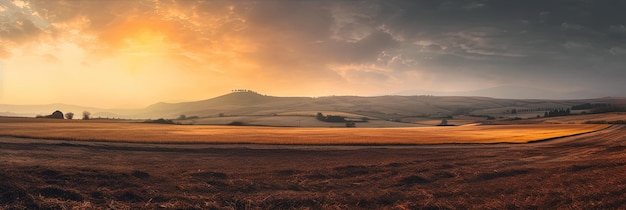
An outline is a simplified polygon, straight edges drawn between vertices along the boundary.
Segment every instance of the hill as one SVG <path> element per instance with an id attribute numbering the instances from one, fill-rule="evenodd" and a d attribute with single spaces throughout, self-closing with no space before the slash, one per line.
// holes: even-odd
<path id="1" fill-rule="evenodd" d="M 450 115 L 471 114 L 478 114 L 485 115 L 502 113 L 512 109 L 565 109 L 577 104 L 588 103 L 625 103 L 626 99 L 618 98 L 609 98 L 570 100 L 515 99 L 504 99 L 470 96 L 378 96 L 367 97 L 353 96 L 305 97 L 274 97 L 251 92 L 235 92 L 214 98 L 200 101 L 179 103 L 159 103 L 148 106 L 134 117 L 159 117 L 174 118 L 180 115 L 195 116 L 219 116 L 220 112 L 224 116 L 238 116 L 245 115 L 250 116 L 291 114 L 304 112 L 310 115 L 319 112 L 341 112 L 355 114 L 368 117 L 386 119 L 408 117 L 442 117 Z"/>
<path id="2" fill-rule="evenodd" d="M 182 114 L 200 116 L 217 116 L 221 113 L 227 113 L 230 115 L 266 115 L 278 112 L 290 106 L 301 106 L 313 99 L 305 97 L 281 97 L 267 96 L 252 92 L 234 92 L 229 94 L 224 95 L 214 98 L 200 101 L 176 103 L 159 103 L 151 105 L 142 110 L 134 116 L 139 118 L 162 117 L 174 118 Z"/>
<path id="3" fill-rule="evenodd" d="M 309 119 L 318 113 L 338 115 L 354 119 L 382 120 L 386 123 L 370 123 L 376 127 L 399 126 L 388 121 L 430 125 L 437 124 L 437 120 L 454 116 L 471 116 L 479 118 L 472 119 L 455 117 L 452 122 L 463 124 L 472 122 L 489 117 L 502 119 L 512 117 L 529 118 L 543 115 L 545 111 L 556 109 L 567 109 L 574 105 L 587 103 L 626 104 L 626 98 L 606 98 L 571 100 L 513 99 L 505 99 L 471 96 L 400 96 L 396 95 L 364 97 L 360 96 L 297 97 L 278 97 L 265 95 L 249 91 L 235 92 L 206 100 L 177 103 L 157 103 L 142 109 L 126 110 L 117 110 L 59 104 L 39 105 L 0 105 L 0 115 L 9 116 L 22 116 L 33 117 L 38 114 L 48 114 L 55 110 L 80 114 L 83 110 L 90 111 L 93 117 L 141 119 L 154 119 L 158 118 L 175 119 L 182 115 L 194 119 L 179 122 L 193 124 L 226 124 L 236 121 L 243 121 L 248 124 L 280 126 L 286 126 L 303 125 L 317 127 L 337 126 L 337 124 L 320 122 Z"/>
<path id="4" fill-rule="evenodd" d="M 32 117 L 39 115 L 48 115 L 56 110 L 61 110 L 63 113 L 72 112 L 77 116 L 74 117 L 80 117 L 83 111 L 88 111 L 94 116 L 98 116 L 120 118 L 135 114 L 138 110 L 126 109 L 105 109 L 101 108 L 84 106 L 64 104 L 60 103 L 53 103 L 55 104 L 31 105 L 20 105 L 4 104 L 0 104 L 0 116 Z"/>

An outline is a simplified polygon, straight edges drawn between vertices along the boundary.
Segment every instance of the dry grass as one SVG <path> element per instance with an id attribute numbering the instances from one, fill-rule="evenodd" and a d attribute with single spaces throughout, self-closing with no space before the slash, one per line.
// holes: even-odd
<path id="1" fill-rule="evenodd" d="M 252 147 L 224 148 L 190 145 L 180 148 L 170 145 L 102 143 L 81 142 L 56 144 L 46 140 L 30 140 L 0 137 L 0 209 L 623 209 L 626 204 L 626 126 L 619 125 L 597 132 L 535 144 L 425 146 L 392 148 L 374 148 L 347 150 L 301 149 L 256 149 Z"/>
<path id="2" fill-rule="evenodd" d="M 297 116 L 293 115 L 287 116 L 277 115 L 279 116 L 246 116 L 218 117 L 202 118 L 187 120 L 183 120 L 177 121 L 182 124 L 205 125 L 227 125 L 235 121 L 244 123 L 248 125 L 270 126 L 279 127 L 318 127 L 322 128 L 335 127 L 345 127 L 345 123 L 339 123 L 325 122 L 318 120 L 314 117 L 310 116 Z M 386 127 L 417 127 L 423 125 L 394 122 L 383 120 L 376 120 L 370 120 L 365 123 L 357 123 L 357 127 L 363 128 L 364 127 L 375 127 L 379 128 Z"/>
<path id="3" fill-rule="evenodd" d="M 316 116 L 317 113 L 321 113 L 325 115 L 336 115 L 343 116 L 351 118 L 358 118 L 367 117 L 367 116 L 356 114 L 344 112 L 334 111 L 327 111 L 321 110 L 319 111 L 299 111 L 283 112 L 277 113 L 278 115 L 289 116 L 295 116 L 293 115 L 300 116 Z"/>
<path id="4" fill-rule="evenodd" d="M 0 118 L 0 135 L 7 136 L 79 140 L 93 140 L 154 143 L 243 143 L 266 144 L 393 144 L 432 144 L 455 143 L 520 143 L 590 132 L 608 127 L 608 125 L 547 125 L 543 124 L 521 125 L 438 127 L 394 128 L 296 128 L 214 126 L 169 125 L 137 123 L 90 121 L 78 121 L 43 119 L 13 118 Z"/>

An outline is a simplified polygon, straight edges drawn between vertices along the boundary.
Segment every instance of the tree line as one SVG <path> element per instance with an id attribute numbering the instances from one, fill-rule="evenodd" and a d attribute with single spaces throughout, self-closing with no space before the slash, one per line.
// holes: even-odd
<path id="1" fill-rule="evenodd" d="M 568 115 L 572 112 L 571 111 L 568 107 L 568 109 L 555 109 L 544 113 L 544 117 L 564 116 Z"/>
<path id="2" fill-rule="evenodd" d="M 324 116 L 321 112 L 318 112 L 316 116 L 316 119 L 321 121 L 328 122 L 346 122 L 346 121 L 345 117 L 340 116 L 336 115 L 328 115 Z"/>
<path id="3" fill-rule="evenodd" d="M 506 113 L 516 114 L 521 113 L 529 112 L 546 111 L 551 111 L 559 108 L 527 108 L 521 109 L 513 108 L 515 109 L 507 110 L 506 109 Z"/>
<path id="4" fill-rule="evenodd" d="M 356 127 L 356 122 L 351 120 L 346 120 L 346 117 L 335 115 L 324 115 L 320 112 L 318 112 L 316 116 L 316 119 L 324 122 L 343 123 L 345 123 L 345 126 L 351 128 Z M 367 122 L 368 119 L 365 117 L 362 118 L 363 121 L 361 122 Z"/>
<path id="5" fill-rule="evenodd" d="M 74 113 L 70 112 L 68 112 L 64 114 L 59 110 L 57 110 L 52 113 L 53 114 L 47 115 L 37 115 L 36 118 L 42 118 L 61 119 L 70 119 L 70 120 L 74 118 Z M 83 111 L 83 115 L 82 120 L 87 120 L 91 119 L 90 114 L 91 116 L 91 113 L 87 111 Z"/>

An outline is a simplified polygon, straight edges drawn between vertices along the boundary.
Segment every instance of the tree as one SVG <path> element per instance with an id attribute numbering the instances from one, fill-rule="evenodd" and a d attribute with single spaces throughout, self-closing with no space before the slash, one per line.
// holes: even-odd
<path id="1" fill-rule="evenodd" d="M 185 120 L 187 118 L 186 115 L 181 115 L 176 119 L 179 120 Z"/>
<path id="2" fill-rule="evenodd" d="M 64 116 L 62 112 L 58 110 L 55 111 L 50 115 L 46 117 L 50 118 L 59 119 L 64 119 Z"/>
<path id="3" fill-rule="evenodd" d="M 328 115 L 324 116 L 323 114 L 318 112 L 316 116 L 316 119 L 321 121 L 328 122 L 346 122 L 346 118 L 338 115 Z"/>
<path id="4" fill-rule="evenodd" d="M 166 124 L 177 124 L 174 121 L 161 118 L 160 118 L 156 120 L 146 120 L 145 123 L 149 123 Z"/>
<path id="5" fill-rule="evenodd" d="M 324 121 L 325 119 L 324 115 L 320 112 L 318 112 L 316 116 L 317 119 L 321 121 Z"/>
<path id="6" fill-rule="evenodd" d="M 337 115 L 328 115 L 326 116 L 324 121 L 327 122 L 346 122 L 346 121 L 345 117 L 344 117 Z"/>
<path id="7" fill-rule="evenodd" d="M 90 119 L 90 115 L 91 113 L 87 111 L 83 111 L 83 118 L 81 119 L 85 120 L 89 120 Z"/>
<path id="8" fill-rule="evenodd" d="M 66 113 L 65 116 L 66 118 L 71 120 L 72 118 L 73 120 L 74 113 L 70 112 Z"/>

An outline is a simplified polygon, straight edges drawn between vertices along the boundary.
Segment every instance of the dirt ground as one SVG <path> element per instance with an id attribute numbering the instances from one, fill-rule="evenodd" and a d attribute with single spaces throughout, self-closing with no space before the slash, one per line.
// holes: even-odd
<path id="1" fill-rule="evenodd" d="M 626 207 L 626 126 L 614 126 L 597 132 L 531 144 L 394 146 L 303 146 L 271 145 L 140 144 L 46 140 L 0 137 L 0 209 L 34 209 L 38 208 L 63 209 L 81 208 L 146 209 L 432 209 L 615 209 Z"/>

